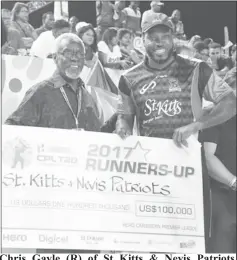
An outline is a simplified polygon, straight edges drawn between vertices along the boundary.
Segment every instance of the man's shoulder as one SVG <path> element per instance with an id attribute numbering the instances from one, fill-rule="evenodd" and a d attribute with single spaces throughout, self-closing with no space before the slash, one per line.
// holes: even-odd
<path id="1" fill-rule="evenodd" d="M 147 71 L 147 70 L 144 65 L 144 61 L 143 61 L 138 64 L 129 69 L 121 75 L 128 79 L 133 78 L 135 78 L 137 74 L 142 75 L 139 73 L 142 73 L 143 71 L 143 73 Z"/>
<path id="2" fill-rule="evenodd" d="M 178 63 L 179 64 L 185 66 L 187 66 L 195 68 L 198 64 L 203 63 L 203 61 L 194 57 L 192 57 L 184 55 L 178 54 L 176 58 L 176 60 Z"/>
<path id="3" fill-rule="evenodd" d="M 28 94 L 33 95 L 41 95 L 43 93 L 47 93 L 53 90 L 54 89 L 54 85 L 52 81 L 49 80 L 51 79 L 47 79 L 45 80 L 44 80 L 32 86 L 27 92 Z"/>

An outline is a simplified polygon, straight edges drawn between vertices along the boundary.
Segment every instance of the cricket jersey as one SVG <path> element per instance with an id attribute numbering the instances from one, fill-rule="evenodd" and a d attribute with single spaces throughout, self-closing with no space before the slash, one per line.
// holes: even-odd
<path id="1" fill-rule="evenodd" d="M 202 98 L 213 103 L 220 102 L 218 101 L 233 90 L 205 63 L 197 59 L 192 59 L 175 54 L 174 58 L 168 66 L 161 70 L 154 69 L 149 67 L 146 59 L 142 62 L 125 73 L 121 78 L 119 84 L 120 99 L 118 111 L 119 114 L 132 114 L 136 116 L 137 126 L 141 136 L 165 138 L 172 138 L 175 129 L 189 124 L 202 115 Z"/>

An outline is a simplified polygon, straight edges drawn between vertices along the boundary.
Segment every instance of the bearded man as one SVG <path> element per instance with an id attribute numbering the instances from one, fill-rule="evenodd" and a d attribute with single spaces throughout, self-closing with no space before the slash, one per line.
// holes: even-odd
<path id="1" fill-rule="evenodd" d="M 98 109 L 92 97 L 87 91 L 82 80 L 79 78 L 84 65 L 85 59 L 85 48 L 83 43 L 77 35 L 70 33 L 64 33 L 55 40 L 55 49 L 54 60 L 57 68 L 52 77 L 37 84 L 30 89 L 26 94 L 24 99 L 16 111 L 7 119 L 6 124 L 52 128 L 69 129 L 82 129 L 90 131 L 100 131 L 100 122 L 98 118 Z"/>
<path id="2" fill-rule="evenodd" d="M 176 54 L 174 44 L 174 29 L 172 24 L 167 16 L 160 17 L 159 14 L 152 14 L 142 26 L 144 46 L 146 50 L 146 57 L 144 61 L 131 69 L 122 76 L 119 83 L 120 101 L 115 131 L 124 139 L 133 133 L 134 119 L 136 115 L 137 128 L 140 136 L 173 139 L 176 145 L 181 148 L 183 145 L 188 146 L 187 139 L 201 130 L 220 124 L 233 117 L 236 113 L 236 99 L 232 89 L 223 81 L 213 71 L 206 63 L 196 59 L 184 58 Z M 204 202 L 206 241 L 208 241 L 210 207 L 208 204 L 209 198 L 208 175 L 203 167 Z M 202 106 L 202 98 L 208 101 L 212 102 L 214 105 L 209 113 L 204 113 Z"/>

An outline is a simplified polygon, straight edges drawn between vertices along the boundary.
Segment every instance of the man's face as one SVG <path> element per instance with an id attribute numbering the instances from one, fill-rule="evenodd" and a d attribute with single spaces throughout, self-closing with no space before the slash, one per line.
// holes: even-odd
<path id="1" fill-rule="evenodd" d="M 45 21 L 44 22 L 45 27 L 50 30 L 52 29 L 54 21 L 54 17 L 53 14 L 48 14 L 46 17 Z"/>
<path id="2" fill-rule="evenodd" d="M 56 38 L 65 33 L 69 33 L 70 32 L 70 28 L 68 27 L 64 27 L 64 28 L 53 30 L 53 34 L 55 38 Z"/>
<path id="3" fill-rule="evenodd" d="M 156 4 L 157 5 L 153 5 L 152 8 L 152 10 L 157 13 L 159 13 L 161 10 L 161 6 Z"/>
<path id="4" fill-rule="evenodd" d="M 236 63 L 236 50 L 232 52 L 232 56 L 231 56 L 233 63 Z"/>
<path id="5" fill-rule="evenodd" d="M 202 58 L 202 60 L 207 61 L 209 57 L 209 50 L 207 49 L 202 49 L 204 50 L 200 51 L 200 54 Z"/>
<path id="6" fill-rule="evenodd" d="M 22 7 L 20 11 L 17 16 L 18 18 L 19 19 L 25 22 L 27 22 L 29 18 L 29 13 L 27 8 L 26 7 Z"/>
<path id="7" fill-rule="evenodd" d="M 140 4 L 139 1 L 131 1 L 130 4 L 133 8 L 137 8 L 139 5 Z"/>
<path id="8" fill-rule="evenodd" d="M 147 55 L 154 61 L 158 63 L 163 63 L 169 59 L 172 56 L 174 43 L 173 42 L 173 35 L 171 31 L 168 27 L 161 25 L 150 29 L 143 37 L 144 46 L 146 50 Z"/>
<path id="9" fill-rule="evenodd" d="M 11 18 L 11 12 L 8 10 L 4 10 L 1 12 L 2 18 L 2 19 L 4 23 L 5 26 L 8 27 L 10 26 Z"/>
<path id="10" fill-rule="evenodd" d="M 75 42 L 71 42 L 71 41 L 67 39 L 63 39 L 61 43 L 55 58 L 55 62 L 60 73 L 68 78 L 72 80 L 75 79 L 79 78 L 81 72 L 83 68 L 85 60 L 85 54 L 83 46 L 80 44 Z"/>
<path id="11" fill-rule="evenodd" d="M 215 61 L 221 57 L 221 48 L 210 48 L 209 51 L 209 55 L 212 60 Z"/>
<path id="12" fill-rule="evenodd" d="M 175 11 L 177 12 L 174 12 L 172 17 L 173 17 L 174 20 L 178 22 L 181 18 L 181 15 L 179 11 Z"/>
<path id="13" fill-rule="evenodd" d="M 71 28 L 75 28 L 76 24 L 78 23 L 78 19 L 75 17 L 71 17 L 69 21 L 69 23 L 71 27 Z"/>

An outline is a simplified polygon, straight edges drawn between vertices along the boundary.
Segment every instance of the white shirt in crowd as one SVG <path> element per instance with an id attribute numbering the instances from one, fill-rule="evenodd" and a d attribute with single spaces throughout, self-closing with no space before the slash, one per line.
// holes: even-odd
<path id="1" fill-rule="evenodd" d="M 31 56 L 36 56 L 42 58 L 47 58 L 47 56 L 53 53 L 54 48 L 55 38 L 53 35 L 52 31 L 48 31 L 41 33 L 39 37 L 35 40 L 31 48 L 30 53 Z"/>
<path id="2" fill-rule="evenodd" d="M 107 55 L 108 59 L 107 61 L 108 63 L 117 62 L 122 56 L 120 49 L 121 48 L 117 45 L 116 44 L 113 48 L 113 49 L 112 53 L 108 46 L 104 41 L 100 41 L 98 44 L 98 51 L 105 53 Z"/>

